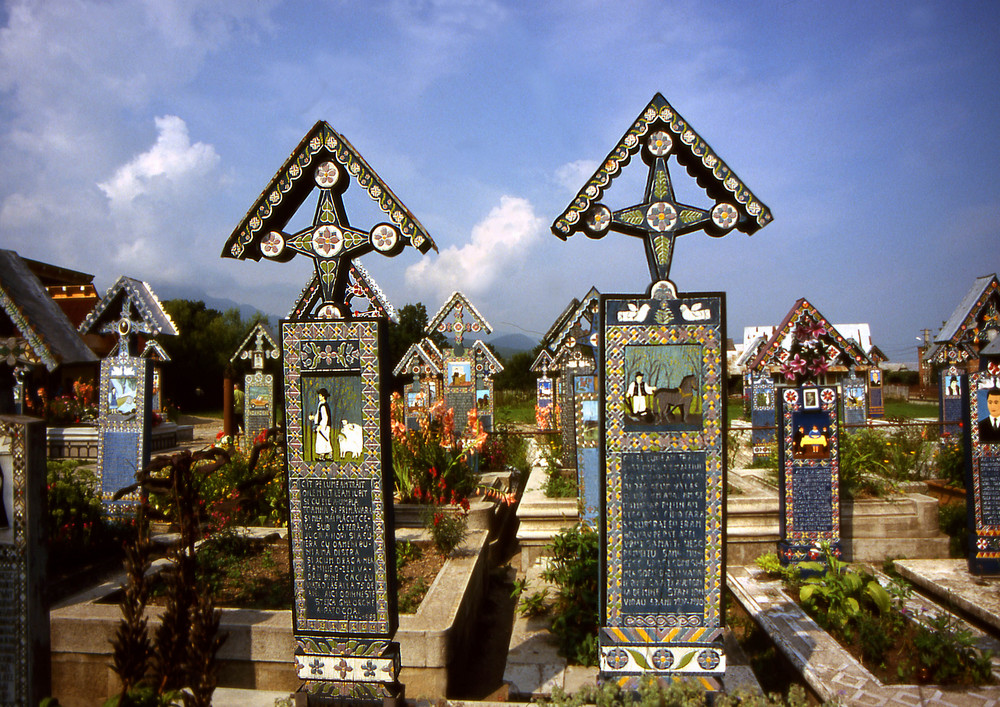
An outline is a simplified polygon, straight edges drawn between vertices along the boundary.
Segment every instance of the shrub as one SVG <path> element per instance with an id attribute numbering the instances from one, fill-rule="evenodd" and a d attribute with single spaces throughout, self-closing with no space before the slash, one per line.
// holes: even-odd
<path id="1" fill-rule="evenodd" d="M 430 531 L 433 543 L 442 555 L 449 556 L 462 542 L 468 534 L 467 521 L 467 512 L 448 512 L 428 507 L 424 514 L 424 526 Z"/>
<path id="2" fill-rule="evenodd" d="M 51 461 L 47 461 L 47 529 L 49 540 L 55 550 L 69 552 L 92 545 L 96 541 L 105 539 L 107 529 L 104 524 L 101 499 L 97 492 L 98 485 L 95 472 L 91 468 L 81 466 L 82 462 L 74 460 Z"/>
<path id="3" fill-rule="evenodd" d="M 595 665 L 597 661 L 599 544 L 597 533 L 585 524 L 578 524 L 571 528 L 562 530 L 547 548 L 551 556 L 548 567 L 542 574 L 543 578 L 555 584 L 558 589 L 553 608 L 554 619 L 552 627 L 561 654 L 572 661 L 584 665 Z"/>
<path id="4" fill-rule="evenodd" d="M 978 649 L 975 645 L 972 633 L 958 625 L 955 619 L 946 613 L 941 613 L 919 628 L 914 639 L 914 644 L 919 652 L 918 657 L 921 664 L 930 674 L 930 678 L 936 683 L 949 684 L 977 684 L 988 681 L 992 672 L 991 651 Z"/>
<path id="5" fill-rule="evenodd" d="M 445 409 L 442 400 L 435 404 L 421 417 L 418 430 L 408 429 L 405 423 L 403 402 L 400 394 L 392 394 L 392 448 L 396 490 L 403 502 L 427 503 L 436 505 L 461 504 L 475 490 L 475 477 L 468 463 L 471 455 L 481 450 L 487 436 L 478 420 L 475 410 L 470 411 L 464 434 L 460 435 L 455 430 L 453 409 Z"/>
<path id="6" fill-rule="evenodd" d="M 961 439 L 956 438 L 946 432 L 941 436 L 934 454 L 934 461 L 937 476 L 944 479 L 953 486 L 964 487 L 964 449 Z"/>

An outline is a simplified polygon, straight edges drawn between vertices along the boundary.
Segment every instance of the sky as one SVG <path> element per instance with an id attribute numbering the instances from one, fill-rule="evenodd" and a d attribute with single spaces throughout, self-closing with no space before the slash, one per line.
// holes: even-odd
<path id="1" fill-rule="evenodd" d="M 311 276 L 311 263 L 300 256 L 287 263 L 221 258 L 227 238 L 314 122 L 324 120 L 350 141 L 436 241 L 438 253 L 408 248 L 392 259 L 373 252 L 362 260 L 396 307 L 422 301 L 432 316 L 455 289 L 463 292 L 498 332 L 521 332 L 538 339 L 569 302 L 594 287 L 605 293 L 643 293 L 651 282 L 641 240 L 612 232 L 601 240 L 554 237 L 549 228 L 658 91 L 771 210 L 775 221 L 749 237 L 737 231 L 718 239 L 699 232 L 678 238 L 670 275 L 680 291 L 726 291 L 729 337 L 740 340 L 744 326 L 777 324 L 801 296 L 834 323 L 869 322 L 875 343 L 894 361 L 914 361 L 923 328 L 935 334 L 978 276 L 1000 271 L 1000 3 L 917 0 L 902 2 L 762 2 L 407 0 L 279 2 L 268 0 L 3 0 L 0 4 L 0 245 L 27 257 L 93 274 L 101 293 L 122 274 L 147 281 L 162 298 L 229 300 L 284 317 Z M 636 158 L 605 195 L 612 208 L 641 202 L 646 167 Z M 366 229 L 381 219 L 371 200 L 355 186 L 344 195 L 352 225 Z M 670 172 L 680 200 L 705 207 L 712 203 L 673 159 Z M 300 226 L 313 217 L 304 206 Z"/>

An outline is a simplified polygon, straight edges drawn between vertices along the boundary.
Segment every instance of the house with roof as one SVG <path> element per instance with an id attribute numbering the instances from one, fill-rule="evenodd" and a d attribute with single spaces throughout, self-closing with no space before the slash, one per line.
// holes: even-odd
<path id="1" fill-rule="evenodd" d="M 0 250 L 0 412 L 44 415 L 43 402 L 37 392 L 41 391 L 46 399 L 69 393 L 75 380 L 94 381 L 98 358 L 84 343 L 63 308 L 58 305 L 36 272 L 49 266 L 22 258 L 13 250 Z"/>

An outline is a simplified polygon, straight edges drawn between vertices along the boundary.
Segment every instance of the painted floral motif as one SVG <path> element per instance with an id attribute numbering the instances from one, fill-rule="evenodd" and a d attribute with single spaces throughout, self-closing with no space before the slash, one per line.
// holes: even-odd
<path id="1" fill-rule="evenodd" d="M 796 390 L 789 389 L 784 392 L 784 401 L 788 404 L 795 404 L 798 398 L 798 394 Z"/>
<path id="2" fill-rule="evenodd" d="M 315 181 L 318 186 L 322 188 L 330 188 L 337 182 L 339 175 L 339 170 L 333 162 L 328 161 L 320 164 L 317 168 L 315 174 Z"/>
<path id="3" fill-rule="evenodd" d="M 668 154 L 672 148 L 672 140 L 668 133 L 661 131 L 657 131 L 650 136 L 647 145 L 650 153 L 657 157 L 661 157 Z"/>
<path id="4" fill-rule="evenodd" d="M 676 224 L 677 218 L 677 213 L 675 209 L 671 204 L 664 202 L 657 202 L 652 205 L 647 212 L 646 216 L 646 220 L 650 227 L 658 232 L 665 232 L 669 230 Z"/>
<path id="5" fill-rule="evenodd" d="M 654 667 L 660 670 L 667 670 L 673 665 L 674 659 L 672 652 L 665 648 L 661 648 L 654 651 L 651 657 Z"/>
<path id="6" fill-rule="evenodd" d="M 698 659 L 698 663 L 701 668 L 705 670 L 713 670 L 719 665 L 721 661 L 719 653 L 717 651 L 710 649 L 706 649 L 699 654 Z"/>
<path id="7" fill-rule="evenodd" d="M 625 650 L 616 647 L 611 649 L 606 652 L 605 657 L 608 665 L 613 669 L 620 669 L 625 667 L 628 662 L 628 656 Z"/>
<path id="8" fill-rule="evenodd" d="M 590 211 L 586 222 L 589 229 L 594 232 L 598 233 L 607 231 L 611 224 L 611 211 L 605 206 L 599 203 Z"/>
<path id="9" fill-rule="evenodd" d="M 397 244 L 399 240 L 399 234 L 393 227 L 387 224 L 379 224 L 371 231 L 371 239 L 373 247 L 380 252 L 386 252 L 392 250 Z"/>
<path id="10" fill-rule="evenodd" d="M 830 388 L 826 388 L 821 391 L 820 397 L 823 403 L 829 404 L 835 401 L 836 396 L 834 391 Z"/>
<path id="11" fill-rule="evenodd" d="M 260 245 L 261 251 L 265 257 L 272 258 L 279 256 L 284 249 L 285 244 L 284 239 L 278 232 L 272 231 L 263 238 Z"/>
<path id="12" fill-rule="evenodd" d="M 738 212 L 735 207 L 726 203 L 716 204 L 712 211 L 712 219 L 714 224 L 720 228 L 727 229 L 732 228 L 736 224 L 738 217 Z"/>
<path id="13" fill-rule="evenodd" d="M 314 251 L 321 257 L 328 258 L 335 256 L 342 250 L 343 244 L 343 235 L 340 230 L 333 226 L 329 225 L 324 225 L 317 228 L 314 232 L 312 238 L 312 246 Z"/>

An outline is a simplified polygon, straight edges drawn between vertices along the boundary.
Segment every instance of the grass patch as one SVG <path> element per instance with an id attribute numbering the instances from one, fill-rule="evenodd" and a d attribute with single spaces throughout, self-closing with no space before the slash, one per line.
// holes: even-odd
<path id="1" fill-rule="evenodd" d="M 533 390 L 530 395 L 522 391 L 510 391 L 500 390 L 496 394 L 494 417 L 495 424 L 507 424 L 514 423 L 535 425 L 535 396 Z"/>
<path id="2" fill-rule="evenodd" d="M 937 403 L 888 400 L 884 404 L 886 418 L 901 418 L 905 419 L 924 418 L 928 418 L 937 419 L 939 414 L 939 407 Z"/>

